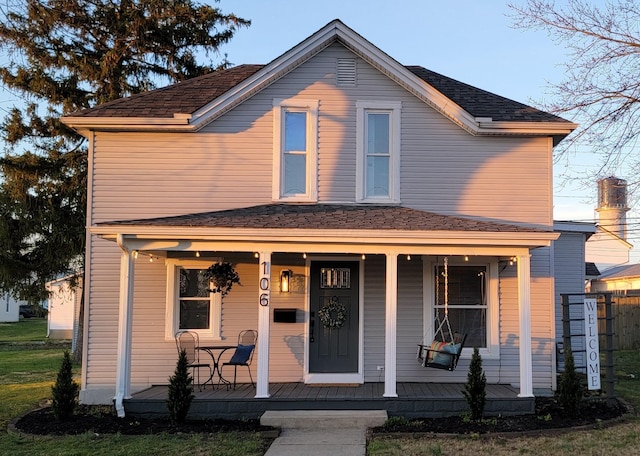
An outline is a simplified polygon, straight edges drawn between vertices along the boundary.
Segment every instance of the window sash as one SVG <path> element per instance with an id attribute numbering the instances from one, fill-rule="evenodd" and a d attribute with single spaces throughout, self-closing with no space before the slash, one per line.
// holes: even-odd
<path id="1" fill-rule="evenodd" d="M 176 332 L 180 330 L 190 330 L 198 333 L 200 340 L 220 341 L 221 315 L 221 302 L 219 294 L 210 292 L 211 285 L 204 272 L 215 259 L 199 260 L 177 259 L 166 259 L 167 271 L 166 311 L 165 328 L 165 340 L 174 339 Z"/>
<path id="2" fill-rule="evenodd" d="M 499 329 L 499 295 L 498 288 L 499 276 L 497 259 L 487 257 L 486 262 L 481 259 L 471 263 L 463 262 L 454 257 L 449 259 L 449 284 L 448 315 L 452 331 L 467 334 L 467 341 L 463 356 L 468 358 L 471 354 L 471 347 L 477 346 L 482 356 L 488 359 L 498 359 L 500 354 Z M 445 314 L 443 266 L 441 261 L 434 263 L 433 258 L 425 258 L 424 277 L 425 294 L 424 309 L 424 339 L 434 338 L 437 327 L 435 321 L 437 316 L 442 320 Z"/>
<path id="3" fill-rule="evenodd" d="M 356 102 L 357 123 L 356 121 L 357 176 L 356 200 L 362 202 L 372 202 L 379 203 L 383 202 L 400 203 L 400 178 L 399 174 L 400 152 L 400 132 L 401 102 L 368 100 Z"/>
<path id="4" fill-rule="evenodd" d="M 273 176 L 273 200 L 304 201 L 315 201 L 317 197 L 317 169 L 316 171 L 318 101 L 312 100 L 293 100 L 274 100 L 274 141 Z"/>

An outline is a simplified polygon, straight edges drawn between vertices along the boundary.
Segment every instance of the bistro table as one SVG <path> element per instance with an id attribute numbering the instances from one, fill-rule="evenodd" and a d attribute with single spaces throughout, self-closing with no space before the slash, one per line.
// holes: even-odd
<path id="1" fill-rule="evenodd" d="M 213 363 L 213 367 L 209 379 L 202 384 L 206 386 L 206 383 L 211 382 L 212 387 L 216 388 L 213 382 L 214 377 L 217 372 L 218 380 L 218 384 L 223 383 L 226 385 L 230 384 L 231 382 L 223 378 L 220 368 L 220 360 L 223 353 L 228 350 L 237 348 L 237 345 L 214 345 L 210 346 L 199 346 L 198 349 L 207 353 L 210 355 Z"/>

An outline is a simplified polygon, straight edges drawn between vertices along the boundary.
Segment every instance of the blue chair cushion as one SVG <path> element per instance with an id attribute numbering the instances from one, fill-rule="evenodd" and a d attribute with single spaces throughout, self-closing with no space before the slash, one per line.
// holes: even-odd
<path id="1" fill-rule="evenodd" d="M 457 354 L 460 349 L 460 344 L 447 344 L 439 348 L 439 352 L 435 357 L 433 361 L 434 363 L 443 365 L 447 366 L 451 364 L 452 359 L 452 355 Z"/>
<path id="2" fill-rule="evenodd" d="M 247 363 L 248 360 L 255 346 L 256 345 L 238 345 L 233 355 L 228 364 L 239 364 L 239 365 Z"/>

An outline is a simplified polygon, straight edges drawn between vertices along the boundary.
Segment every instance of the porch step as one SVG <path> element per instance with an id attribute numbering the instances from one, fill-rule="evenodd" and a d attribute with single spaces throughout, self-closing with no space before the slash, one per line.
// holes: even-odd
<path id="1" fill-rule="evenodd" d="M 365 428 L 378 426 L 382 426 L 388 418 L 386 410 L 266 410 L 260 418 L 261 425 L 283 428 L 302 429 L 327 429 L 350 428 Z"/>

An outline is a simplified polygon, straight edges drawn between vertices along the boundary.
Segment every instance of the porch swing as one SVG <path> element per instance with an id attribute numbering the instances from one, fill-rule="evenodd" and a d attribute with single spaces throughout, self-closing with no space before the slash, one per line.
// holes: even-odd
<path id="1" fill-rule="evenodd" d="M 442 369 L 452 371 L 456 368 L 458 361 L 466 340 L 467 335 L 452 331 L 449 319 L 448 308 L 448 301 L 449 297 L 448 286 L 448 258 L 444 256 L 443 263 L 444 295 L 444 317 L 440 319 L 440 274 L 436 274 L 436 313 L 434 321 L 435 332 L 433 342 L 429 345 L 424 344 L 424 336 L 421 344 L 418 344 L 417 357 L 423 367 Z"/>

